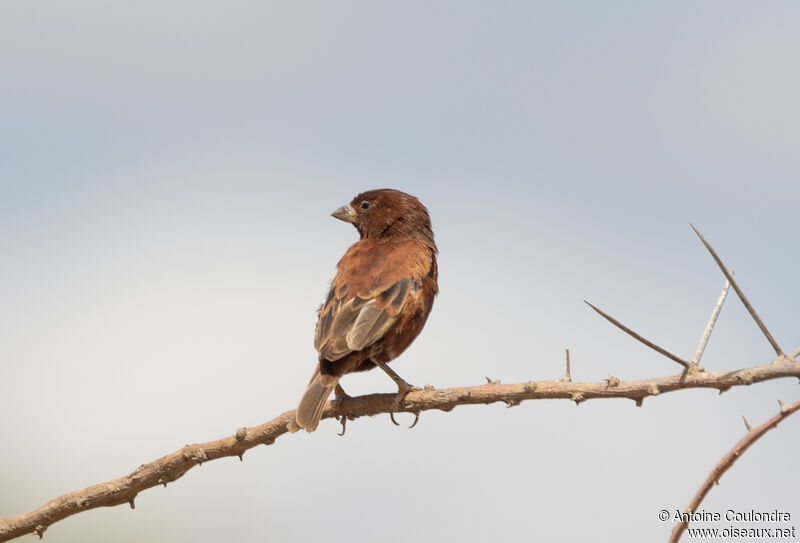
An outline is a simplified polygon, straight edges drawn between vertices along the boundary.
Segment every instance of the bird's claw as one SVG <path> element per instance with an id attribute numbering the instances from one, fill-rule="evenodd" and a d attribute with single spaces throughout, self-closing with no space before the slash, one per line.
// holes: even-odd
<path id="1" fill-rule="evenodd" d="M 346 393 L 341 385 L 337 383 L 334 392 L 335 397 L 334 402 L 337 412 L 338 412 L 341 407 L 342 403 L 346 400 L 352 397 Z M 336 434 L 340 436 L 344 436 L 346 431 L 347 416 L 344 413 L 336 417 L 341 425 L 341 433 Z"/>
<path id="2" fill-rule="evenodd" d="M 333 401 L 337 414 L 340 410 L 343 402 L 351 398 L 351 396 L 347 394 L 341 386 L 337 384 L 334 390 L 334 401 Z"/>
<path id="3" fill-rule="evenodd" d="M 389 412 L 392 423 L 397 426 L 401 426 L 394 417 L 394 413 L 400 411 L 400 405 L 404 400 L 406 395 L 410 392 L 421 389 L 412 385 L 411 385 L 404 381 L 404 386 L 399 386 L 397 395 L 395 397 L 392 403 L 392 410 Z M 415 427 L 419 420 L 419 411 L 414 411 L 415 419 L 411 425 L 407 428 L 411 428 Z"/>
<path id="4" fill-rule="evenodd" d="M 415 419 L 410 426 L 408 426 L 409 429 L 414 428 L 417 424 L 420 418 L 420 413 L 418 412 L 414 412 L 415 418 Z M 390 418 L 393 424 L 397 426 L 401 426 L 400 425 L 396 420 L 394 417 L 394 412 L 390 412 Z"/>
<path id="5" fill-rule="evenodd" d="M 390 419 L 394 425 L 399 426 L 399 424 L 394 417 L 394 413 L 399 411 L 400 407 L 408 393 L 422 389 L 410 384 L 402 378 L 384 362 L 373 360 L 373 362 L 385 372 L 396 384 L 398 388 L 398 392 L 392 402 L 392 407 L 390 413 Z M 417 424 L 419 417 L 419 412 L 415 412 L 415 420 L 409 428 L 413 428 Z"/>

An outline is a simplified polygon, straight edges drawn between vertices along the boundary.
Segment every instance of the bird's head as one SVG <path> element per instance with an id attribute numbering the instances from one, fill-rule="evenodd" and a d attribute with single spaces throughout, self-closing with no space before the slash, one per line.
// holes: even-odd
<path id="1" fill-rule="evenodd" d="M 379 189 L 360 193 L 348 204 L 333 212 L 332 216 L 343 221 L 353 224 L 358 231 L 362 239 L 387 239 L 410 238 L 423 241 L 436 251 L 429 213 L 427 209 L 416 197 L 394 189 Z"/>

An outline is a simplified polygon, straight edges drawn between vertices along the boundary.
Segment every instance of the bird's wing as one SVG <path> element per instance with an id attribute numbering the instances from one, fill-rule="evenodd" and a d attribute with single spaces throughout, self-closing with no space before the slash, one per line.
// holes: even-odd
<path id="1" fill-rule="evenodd" d="M 421 253 L 413 243 L 372 246 L 359 242 L 348 251 L 339 263 L 339 270 L 331 285 L 326 301 L 320 309 L 315 338 L 315 346 L 322 358 L 331 361 L 337 360 L 352 352 L 364 349 L 378 341 L 396 321 L 409 299 L 417 295 L 422 277 L 430 270 L 431 258 L 427 251 Z"/>

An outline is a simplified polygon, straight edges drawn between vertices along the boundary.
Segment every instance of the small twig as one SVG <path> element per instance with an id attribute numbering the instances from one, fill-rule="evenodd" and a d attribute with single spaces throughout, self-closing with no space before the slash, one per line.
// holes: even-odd
<path id="1" fill-rule="evenodd" d="M 566 350 L 566 370 L 565 374 L 562 379 L 564 381 L 568 382 L 572 382 L 571 374 L 570 361 L 570 352 L 568 348 Z"/>
<path id="2" fill-rule="evenodd" d="M 718 317 L 727 295 L 730 286 L 730 282 L 727 279 L 719 298 L 712 313 L 706 328 L 702 336 L 695 355 L 692 361 L 692 364 L 699 364 L 701 358 L 703 354 L 712 331 Z"/>
<path id="3" fill-rule="evenodd" d="M 777 426 L 780 421 L 800 409 L 800 400 L 788 406 L 781 404 L 781 411 L 760 426 L 751 430 L 719 461 L 690 502 L 684 512 L 689 513 L 696 511 L 713 486 L 717 484 L 722 475 L 728 470 L 747 449 L 767 432 Z M 688 525 L 688 521 L 680 521 L 673 529 L 668 543 L 677 543 Z"/>
<path id="4" fill-rule="evenodd" d="M 800 357 L 800 348 L 798 348 L 790 354 L 791 359 L 792 358 L 797 358 L 799 355 Z"/>
<path id="5" fill-rule="evenodd" d="M 768 330 L 763 322 L 747 299 L 743 292 L 733 278 L 732 274 L 725 266 L 715 251 L 709 243 L 703 236 L 691 223 L 690 225 L 709 252 L 727 279 L 731 284 L 744 305 L 760 329 L 775 351 L 778 356 L 784 356 L 783 351 Z"/>
<path id="6" fill-rule="evenodd" d="M 657 352 L 678 363 L 688 370 L 691 364 L 687 361 L 677 356 L 648 340 L 625 326 L 618 321 L 589 302 L 584 299 L 584 302 L 606 319 L 613 324 L 639 341 Z"/>
<path id="7" fill-rule="evenodd" d="M 746 427 L 748 432 L 752 431 L 752 427 L 744 415 L 742 417 L 744 423 Z"/>

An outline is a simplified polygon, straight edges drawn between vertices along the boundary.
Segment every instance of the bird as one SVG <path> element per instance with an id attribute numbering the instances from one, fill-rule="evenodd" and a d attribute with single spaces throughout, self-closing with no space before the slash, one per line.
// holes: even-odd
<path id="1" fill-rule="evenodd" d="M 318 356 L 318 364 L 296 410 L 295 421 L 298 427 L 312 432 L 317 428 L 326 402 L 332 391 L 346 396 L 338 381 L 346 374 L 370 370 L 378 366 L 396 382 L 400 400 L 413 388 L 386 364 L 404 352 L 420 333 L 432 309 L 438 290 L 437 248 L 428 210 L 416 197 L 395 189 L 377 189 L 360 193 L 348 204 L 337 209 L 331 214 L 334 218 L 353 224 L 361 238 L 347 250 L 337 264 L 337 272 L 331 283 L 326 299 L 319 309 L 314 341 Z"/>

